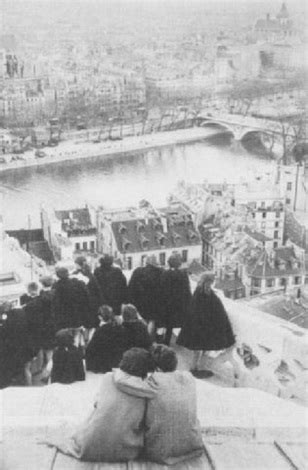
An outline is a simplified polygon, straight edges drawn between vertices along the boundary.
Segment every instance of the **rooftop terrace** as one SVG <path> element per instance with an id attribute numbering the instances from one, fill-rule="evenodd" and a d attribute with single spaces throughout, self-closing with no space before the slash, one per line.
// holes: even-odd
<path id="1" fill-rule="evenodd" d="M 205 449 L 205 455 L 201 458 L 174 466 L 173 470 L 221 470 L 226 469 L 279 470 L 304 469 L 306 443 L 308 434 L 302 407 L 262 392 L 251 389 L 238 389 L 222 388 L 196 379 L 198 414 L 202 430 Z M 55 433 L 60 440 L 66 429 L 83 420 L 92 408 L 95 394 L 100 382 L 100 374 L 89 374 L 86 382 L 78 382 L 71 385 L 55 384 L 40 388 L 9 388 L 1 392 L 0 397 L 4 411 L 3 415 L 2 442 L 0 442 L 0 465 L 3 470 L 17 470 L 26 468 L 37 470 L 165 470 L 169 467 L 147 462 L 109 463 L 99 463 L 81 462 L 60 453 L 54 449 L 41 443 L 46 436 Z"/>

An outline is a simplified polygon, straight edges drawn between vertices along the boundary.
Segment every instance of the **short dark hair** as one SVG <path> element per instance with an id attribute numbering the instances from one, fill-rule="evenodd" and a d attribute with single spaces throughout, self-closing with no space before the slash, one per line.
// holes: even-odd
<path id="1" fill-rule="evenodd" d="M 176 370 L 178 362 L 177 356 L 174 350 L 171 348 L 162 344 L 159 344 L 152 347 L 151 353 L 156 366 L 164 372 L 172 372 Z"/>
<path id="2" fill-rule="evenodd" d="M 121 361 L 119 366 L 121 370 L 129 374 L 134 376 L 141 377 L 142 379 L 146 378 L 147 374 L 155 370 L 155 364 L 152 356 L 149 351 L 142 348 L 135 347 L 130 349 L 124 353 Z"/>
<path id="3" fill-rule="evenodd" d="M 77 256 L 74 261 L 78 266 L 83 267 L 87 262 L 87 260 L 85 256 Z"/>
<path id="4" fill-rule="evenodd" d="M 176 253 L 175 253 L 171 255 L 168 260 L 168 265 L 169 263 L 170 268 L 175 268 L 175 269 L 179 268 L 182 264 L 182 259 L 180 254 Z"/>
<path id="5" fill-rule="evenodd" d="M 67 268 L 65 267 L 57 267 L 56 270 L 56 274 L 59 279 L 68 279 L 69 277 L 69 272 Z"/>
<path id="6" fill-rule="evenodd" d="M 107 254 L 106 254 L 101 257 L 99 261 L 101 266 L 107 267 L 111 267 L 113 263 L 113 257 L 111 255 Z"/>
<path id="7" fill-rule="evenodd" d="M 47 275 L 42 277 L 41 276 L 40 281 L 44 288 L 45 287 L 51 287 L 53 285 L 54 281 L 55 280 L 51 277 L 53 276 L 47 276 Z"/>
<path id="8" fill-rule="evenodd" d="M 73 328 L 65 328 L 67 329 L 62 329 L 57 332 L 56 335 L 56 342 L 58 347 L 70 347 L 74 345 L 75 331 Z"/>
<path id="9" fill-rule="evenodd" d="M 27 286 L 28 293 L 29 292 L 37 292 L 39 287 L 38 288 L 38 284 L 35 282 L 30 282 Z"/>

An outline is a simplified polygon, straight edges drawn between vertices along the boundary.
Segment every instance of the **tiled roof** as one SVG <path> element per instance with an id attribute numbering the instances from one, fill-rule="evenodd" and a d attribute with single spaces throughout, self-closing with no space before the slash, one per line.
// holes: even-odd
<path id="1" fill-rule="evenodd" d="M 131 253 L 172 248 L 176 249 L 182 247 L 192 245 L 201 245 L 200 237 L 195 228 L 190 216 L 178 216 L 168 217 L 165 229 L 163 227 L 162 219 L 158 217 L 147 219 L 124 220 L 120 222 L 112 222 L 111 225 L 118 249 L 121 252 Z"/>
<path id="2" fill-rule="evenodd" d="M 237 290 L 238 289 L 242 289 L 245 287 L 241 280 L 237 277 L 233 278 L 235 279 L 226 278 L 224 279 L 220 279 L 216 280 L 215 285 L 215 289 L 219 289 L 224 291 L 224 292 Z"/>
<path id="3" fill-rule="evenodd" d="M 259 304 L 258 308 L 263 311 L 274 315 L 278 317 L 291 322 L 303 328 L 308 329 L 308 300 L 301 300 L 297 302 L 293 299 L 289 300 L 282 296 L 278 296 L 268 301 L 263 304 Z"/>
<path id="4" fill-rule="evenodd" d="M 271 239 L 263 234 L 263 233 L 255 231 L 253 231 L 246 227 L 244 230 L 245 233 L 249 236 L 255 240 L 260 242 L 264 242 L 271 241 Z"/>
<path id="5" fill-rule="evenodd" d="M 250 264 L 249 271 L 249 275 L 255 277 L 270 277 L 290 275 L 298 275 L 302 274 L 303 267 L 298 259 L 295 255 L 294 251 L 292 247 L 284 247 L 273 250 L 273 257 L 272 259 L 265 249 L 261 254 L 258 259 L 254 259 Z"/>

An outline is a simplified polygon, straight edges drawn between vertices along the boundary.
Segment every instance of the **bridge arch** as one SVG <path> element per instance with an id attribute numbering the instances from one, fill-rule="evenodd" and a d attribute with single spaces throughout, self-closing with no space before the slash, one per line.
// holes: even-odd
<path id="1" fill-rule="evenodd" d="M 201 120 L 199 125 L 201 126 L 199 127 L 215 127 L 226 131 L 230 133 L 234 136 L 234 130 L 231 125 L 230 127 L 228 124 L 223 123 L 213 120 Z"/>
<path id="2" fill-rule="evenodd" d="M 246 150 L 250 150 L 251 144 L 253 145 L 254 151 L 258 151 L 264 152 L 269 155 L 273 155 L 274 147 L 276 150 L 276 144 L 277 144 L 275 136 L 271 131 L 252 129 L 246 129 L 242 131 L 241 141 L 242 145 Z"/>

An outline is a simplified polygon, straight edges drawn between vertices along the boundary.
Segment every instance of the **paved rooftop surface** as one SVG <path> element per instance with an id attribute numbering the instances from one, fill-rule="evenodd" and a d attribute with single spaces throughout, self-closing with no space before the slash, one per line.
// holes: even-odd
<path id="1" fill-rule="evenodd" d="M 206 454 L 201 458 L 172 467 L 175 470 L 242 470 L 265 470 L 304 469 L 306 460 L 305 451 L 308 438 L 307 425 L 304 408 L 261 391 L 250 389 L 238 389 L 222 388 L 197 379 L 198 414 L 202 429 Z M 0 466 L 1 470 L 86 470 L 163 470 L 169 467 L 147 462 L 132 462 L 115 464 L 81 462 L 64 455 L 40 442 L 51 430 L 59 432 L 63 423 L 77 423 L 85 418 L 93 406 L 93 400 L 100 381 L 100 374 L 89 374 L 86 381 L 67 385 L 53 384 L 45 387 L 9 388 L 0 392 L 0 402 L 3 406 L 3 425 L 0 440 Z"/>

